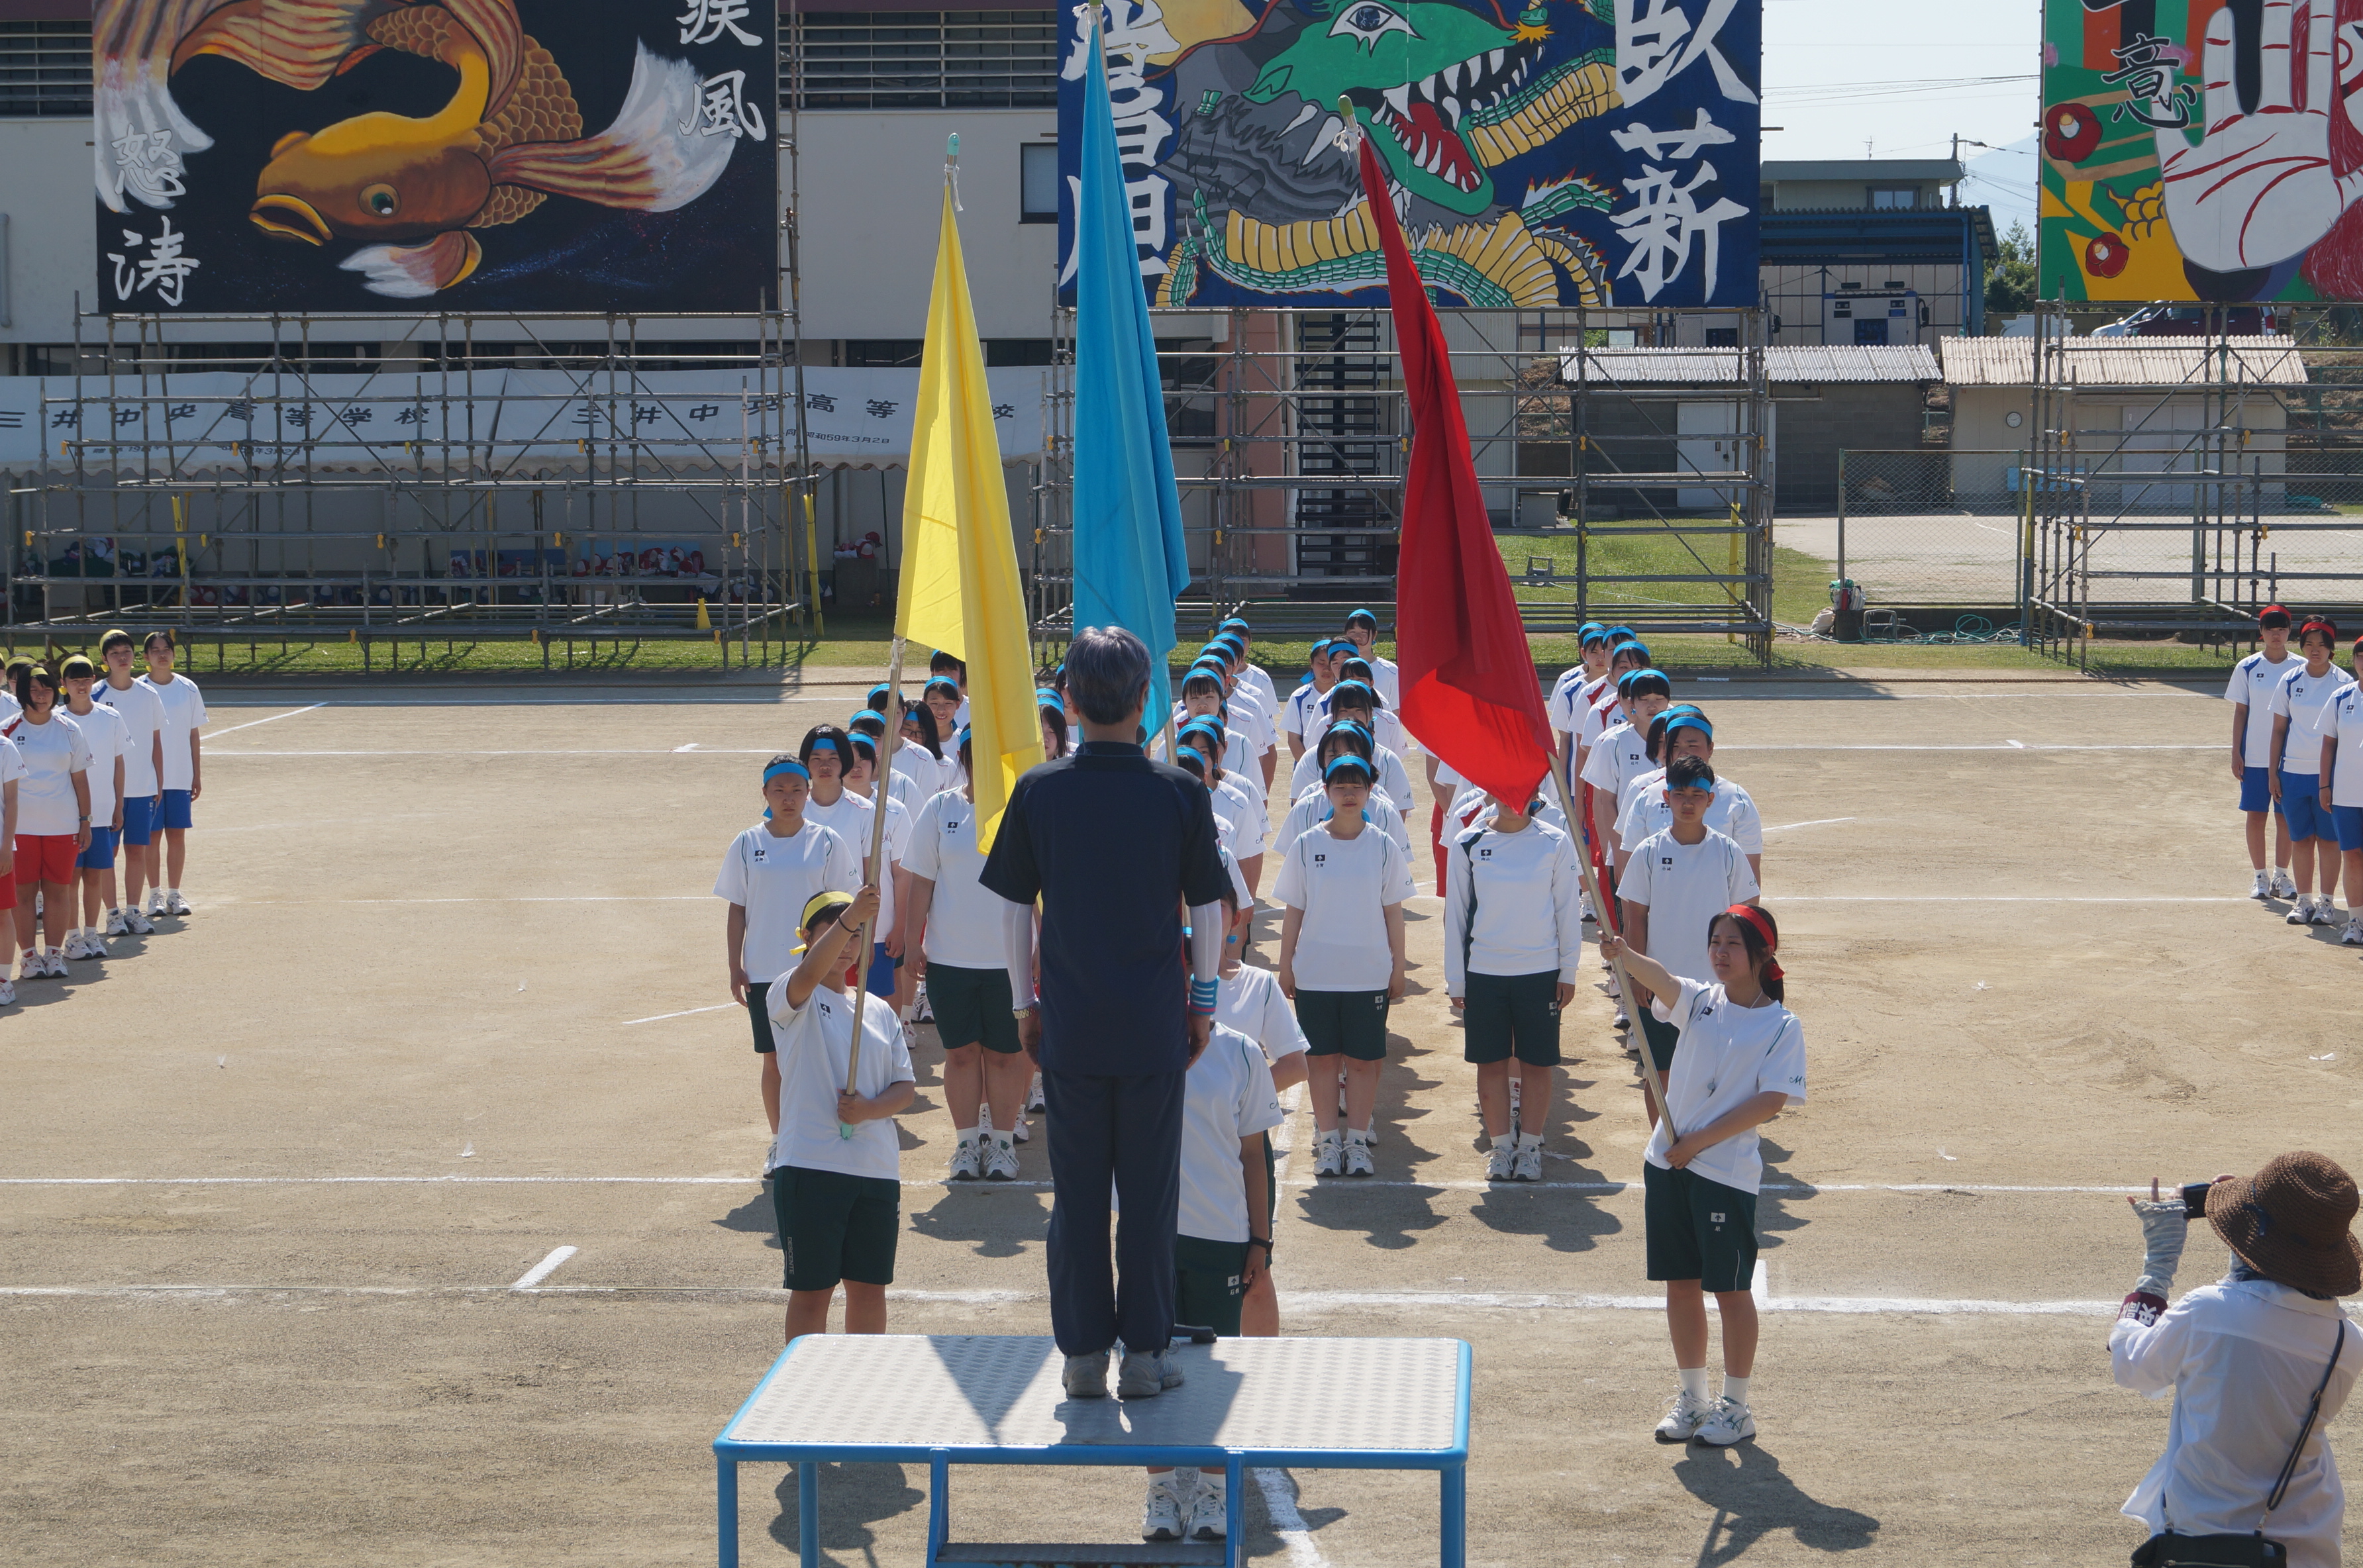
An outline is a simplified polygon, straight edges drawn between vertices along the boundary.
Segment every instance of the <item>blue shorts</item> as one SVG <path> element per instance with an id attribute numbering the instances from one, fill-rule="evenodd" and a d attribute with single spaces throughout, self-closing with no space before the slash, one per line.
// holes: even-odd
<path id="1" fill-rule="evenodd" d="M 75 864 L 80 868 L 97 870 L 111 870 L 115 863 L 117 835 L 115 829 L 93 826 L 89 845 L 78 857 Z"/>
<path id="2" fill-rule="evenodd" d="M 2346 852 L 2363 851 L 2363 807 L 2333 806 L 2333 818 L 2339 848 Z M 2355 890 L 2349 889 L 2350 900 Z"/>
<path id="3" fill-rule="evenodd" d="M 873 996 L 893 997 L 896 988 L 896 971 L 902 962 L 888 955 L 885 943 L 873 943 L 873 957 L 864 980 L 865 988 Z"/>
<path id="4" fill-rule="evenodd" d="M 2239 786 L 2239 808 L 2243 812 L 2258 813 L 2280 809 L 2270 797 L 2269 769 L 2267 765 L 2247 764 Z"/>
<path id="5" fill-rule="evenodd" d="M 122 840 L 127 846 L 144 847 L 150 842 L 159 803 L 153 795 L 128 797 L 123 802 L 123 819 Z"/>
<path id="6" fill-rule="evenodd" d="M 191 791 L 184 790 L 161 790 L 161 806 L 154 823 L 155 827 L 172 830 L 185 830 L 193 827 Z"/>
<path id="7" fill-rule="evenodd" d="M 2330 812 L 2319 803 L 2319 776 L 2282 771 L 2280 803 L 2293 843 L 2313 839 L 2335 840 L 2336 834 Z"/>

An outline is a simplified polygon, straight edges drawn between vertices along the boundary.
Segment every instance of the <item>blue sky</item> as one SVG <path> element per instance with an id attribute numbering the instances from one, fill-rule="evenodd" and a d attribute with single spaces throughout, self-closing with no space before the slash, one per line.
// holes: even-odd
<path id="1" fill-rule="evenodd" d="M 1988 0 L 1984 5 L 1937 4 L 1928 0 L 1765 0 L 1765 124 L 1786 127 L 1763 138 L 1767 160 L 1864 158 L 1910 158 L 1944 157 L 1954 133 L 2007 152 L 1964 147 L 1974 178 L 1963 187 L 1963 200 L 1992 207 L 1998 228 L 2007 229 L 2013 217 L 2033 217 L 2040 0 Z"/>

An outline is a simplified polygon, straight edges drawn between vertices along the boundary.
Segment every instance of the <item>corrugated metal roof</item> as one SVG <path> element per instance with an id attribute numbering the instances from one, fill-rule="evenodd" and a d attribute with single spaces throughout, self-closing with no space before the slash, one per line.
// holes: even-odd
<path id="1" fill-rule="evenodd" d="M 2066 371 L 2080 386 L 2165 387 L 2202 384 L 2224 373 L 2212 360 L 2208 346 L 2200 340 L 2157 337 L 2072 337 L 2065 340 Z M 1956 386 L 2032 386 L 2036 340 L 2032 337 L 1947 338 L 1939 341 L 1945 381 Z M 2224 340 L 2236 362 L 2230 378 L 2252 385 L 2295 386 L 2307 382 L 2306 366 L 2292 339 L 2285 336 L 2235 337 Z"/>
<path id="2" fill-rule="evenodd" d="M 1581 374 L 1590 385 L 1632 386 L 1651 385 L 1703 386 L 1737 384 L 1741 377 L 1737 352 L 1727 348 L 1596 348 L 1562 356 L 1561 379 L 1571 382 Z M 1933 382 L 1941 379 L 1937 361 L 1925 346 L 1826 345 L 1769 348 L 1766 352 L 1768 380 L 1776 384 L 1837 382 Z"/>

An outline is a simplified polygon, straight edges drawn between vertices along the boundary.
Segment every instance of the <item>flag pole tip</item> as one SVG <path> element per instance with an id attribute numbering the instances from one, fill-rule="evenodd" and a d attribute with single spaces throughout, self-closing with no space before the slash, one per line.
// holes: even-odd
<path id="1" fill-rule="evenodd" d="M 954 132 L 948 135 L 947 149 L 947 157 L 957 160 L 960 150 L 960 133 Z"/>
<path id="2" fill-rule="evenodd" d="M 1357 112 L 1350 95 L 1341 94 L 1338 100 L 1338 106 L 1341 116 L 1348 125 L 1357 123 Z"/>

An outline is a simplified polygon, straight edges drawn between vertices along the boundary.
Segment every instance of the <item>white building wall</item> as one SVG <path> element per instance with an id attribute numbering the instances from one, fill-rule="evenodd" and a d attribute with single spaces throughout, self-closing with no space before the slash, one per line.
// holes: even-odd
<path id="1" fill-rule="evenodd" d="M 8 215 L 7 293 L 8 320 L 0 329 L 0 343 L 63 342 L 72 338 L 74 297 L 79 289 L 85 309 L 94 308 L 98 254 L 94 222 L 92 123 L 89 119 L 26 118 L 0 120 L 0 210 Z"/>

